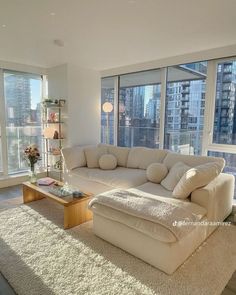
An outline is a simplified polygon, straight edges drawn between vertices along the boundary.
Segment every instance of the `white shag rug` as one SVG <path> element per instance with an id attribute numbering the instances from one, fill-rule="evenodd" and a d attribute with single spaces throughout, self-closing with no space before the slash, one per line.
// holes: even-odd
<path id="1" fill-rule="evenodd" d="M 208 239 L 173 275 L 169 276 L 129 254 L 95 236 L 92 230 L 92 222 L 87 223 L 69 230 L 62 229 L 62 208 L 47 199 L 19 206 L 0 211 L 0 270 L 18 295 L 46 295 L 50 294 L 71 295 L 113 294 L 120 295 L 138 294 L 149 295 L 159 295 L 174 294 L 178 295 L 191 294 L 219 295 L 222 291 L 236 268 L 236 226 L 218 228 Z"/>

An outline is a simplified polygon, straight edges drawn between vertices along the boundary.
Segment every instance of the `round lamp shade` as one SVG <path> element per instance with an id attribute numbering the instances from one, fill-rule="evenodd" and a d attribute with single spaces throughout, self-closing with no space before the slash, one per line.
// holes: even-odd
<path id="1" fill-rule="evenodd" d="M 105 113 L 109 113 L 112 112 L 113 108 L 113 105 L 109 102 L 105 102 L 102 107 L 102 108 Z"/>

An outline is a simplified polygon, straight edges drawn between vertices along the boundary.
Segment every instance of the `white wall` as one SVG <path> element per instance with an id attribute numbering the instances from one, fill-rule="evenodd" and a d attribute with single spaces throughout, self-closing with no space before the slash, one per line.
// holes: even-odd
<path id="1" fill-rule="evenodd" d="M 39 67 L 22 64 L 16 63 L 11 62 L 7 61 L 0 60 L 0 68 L 9 70 L 18 71 L 26 72 L 31 73 L 43 75 L 47 73 L 47 72 L 46 68 Z"/>
<path id="2" fill-rule="evenodd" d="M 68 95 L 68 81 L 67 64 L 62 64 L 64 65 L 61 65 L 50 68 L 47 70 L 48 74 L 48 97 L 54 99 L 67 99 Z"/>
<path id="3" fill-rule="evenodd" d="M 68 65 L 68 96 L 69 100 L 68 105 L 68 131 L 69 145 L 80 144 L 92 144 L 100 142 L 100 89 L 101 85 L 99 72 L 93 70 L 81 68 L 75 65 Z"/>
<path id="4" fill-rule="evenodd" d="M 62 65 L 48 69 L 48 96 L 53 99 L 66 98 L 66 106 L 67 118 L 63 118 L 66 124 L 66 145 L 70 146 L 80 144 L 94 144 L 100 142 L 100 74 L 96 71 L 79 67 L 71 64 Z"/>

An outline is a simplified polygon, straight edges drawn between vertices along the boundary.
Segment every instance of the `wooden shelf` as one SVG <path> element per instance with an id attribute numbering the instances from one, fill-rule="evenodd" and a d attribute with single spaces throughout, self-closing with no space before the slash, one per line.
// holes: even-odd
<path id="1" fill-rule="evenodd" d="M 65 106 L 60 106 L 59 104 L 55 104 L 51 103 L 53 104 L 43 104 L 43 108 L 62 108 Z"/>
<path id="2" fill-rule="evenodd" d="M 64 140 L 66 138 L 57 138 L 59 139 L 51 138 L 47 138 L 43 137 L 44 140 Z"/>

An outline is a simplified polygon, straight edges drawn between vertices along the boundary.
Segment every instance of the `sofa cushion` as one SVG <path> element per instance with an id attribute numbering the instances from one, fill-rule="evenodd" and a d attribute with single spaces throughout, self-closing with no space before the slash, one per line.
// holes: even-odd
<path id="1" fill-rule="evenodd" d="M 91 193 L 95 195 L 98 194 L 114 189 L 114 188 L 108 185 L 88 179 L 87 170 L 91 171 L 91 169 L 86 167 L 81 167 L 71 170 L 70 173 L 65 173 L 64 177 L 64 181 L 68 183 L 72 186 L 82 191 Z M 77 173 L 79 169 L 81 173 Z"/>
<path id="2" fill-rule="evenodd" d="M 117 166 L 117 160 L 115 156 L 111 154 L 106 154 L 102 155 L 99 159 L 99 167 L 104 170 L 112 170 L 116 168 Z"/>
<path id="3" fill-rule="evenodd" d="M 221 168 L 220 164 L 216 162 L 212 162 L 197 166 L 186 171 L 174 189 L 173 194 L 173 196 L 180 199 L 184 199 L 188 197 L 195 189 L 202 187 L 208 184 L 209 183 L 220 174 L 221 170 Z"/>
<path id="4" fill-rule="evenodd" d="M 135 147 L 130 149 L 128 157 L 127 166 L 128 168 L 132 168 L 147 169 L 148 166 L 153 163 L 162 163 L 164 159 L 168 152 L 165 150 L 152 149 L 148 148 L 140 147 Z"/>
<path id="5" fill-rule="evenodd" d="M 135 188 L 146 193 L 153 194 L 153 195 L 162 196 L 168 198 L 173 198 L 172 193 L 172 192 L 166 189 L 160 184 L 158 184 L 150 182 L 147 182 L 141 185 Z"/>
<path id="6" fill-rule="evenodd" d="M 193 167 L 207 163 L 212 162 L 216 162 L 220 164 L 223 170 L 225 164 L 225 160 L 223 158 L 217 157 L 200 156 L 190 155 L 186 155 L 170 152 L 169 152 L 165 158 L 163 162 L 163 164 L 165 164 L 167 166 L 168 170 L 177 163 L 180 162 L 182 162 L 191 167 Z"/>
<path id="7" fill-rule="evenodd" d="M 130 149 L 131 148 L 121 147 L 113 146 L 109 146 L 108 148 L 108 152 L 113 155 L 117 158 L 117 165 L 123 167 L 127 167 L 127 161 Z"/>
<path id="8" fill-rule="evenodd" d="M 98 144 L 99 147 L 107 147 L 108 151 L 108 153 L 114 155 L 117 159 L 117 165 L 123 167 L 127 167 L 127 162 L 128 156 L 130 149 L 131 148 L 125 147 L 121 147 L 112 145 L 104 144 Z"/>
<path id="9" fill-rule="evenodd" d="M 131 191 L 137 193 L 143 192 L 146 193 L 151 194 L 150 197 L 155 198 L 155 196 L 162 197 L 164 201 L 172 203 L 182 207 L 201 217 L 201 218 L 205 216 L 207 212 L 206 208 L 192 202 L 191 203 L 189 199 L 181 200 L 183 199 L 177 199 L 172 197 L 172 193 L 164 188 L 162 185 L 149 182 L 146 183 L 138 187 L 129 189 L 129 191 Z"/>
<path id="10" fill-rule="evenodd" d="M 146 170 L 136 169 L 130 169 L 122 167 L 117 167 L 116 169 L 112 170 L 102 170 L 98 168 L 90 169 L 86 167 L 82 167 L 77 169 L 73 170 L 73 174 L 77 173 L 76 174 L 93 181 L 97 182 L 102 183 L 113 188 L 130 188 L 138 186 L 146 182 L 147 182 L 146 174 Z"/>
<path id="11" fill-rule="evenodd" d="M 158 163 L 151 163 L 153 164 L 149 165 L 146 171 L 147 177 L 148 180 L 155 183 L 160 183 L 166 176 L 168 172 L 168 170 L 164 164 Z"/>
<path id="12" fill-rule="evenodd" d="M 99 167 L 99 158 L 103 155 L 107 153 L 107 148 L 105 147 L 89 147 L 84 149 L 87 165 L 87 167 L 91 168 L 95 168 Z"/>
<path id="13" fill-rule="evenodd" d="M 86 166 L 86 159 L 84 151 L 85 148 L 92 147 L 96 147 L 91 145 L 92 146 L 76 146 L 65 148 L 62 149 L 62 155 L 64 159 L 66 167 L 69 170 L 73 169 L 77 167 L 82 167 Z"/>
<path id="14" fill-rule="evenodd" d="M 186 171 L 190 169 L 190 167 L 181 162 L 178 162 L 172 167 L 166 177 L 161 181 L 161 185 L 170 191 L 173 191 L 175 187 L 178 183 L 179 181 Z"/>

